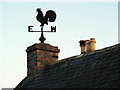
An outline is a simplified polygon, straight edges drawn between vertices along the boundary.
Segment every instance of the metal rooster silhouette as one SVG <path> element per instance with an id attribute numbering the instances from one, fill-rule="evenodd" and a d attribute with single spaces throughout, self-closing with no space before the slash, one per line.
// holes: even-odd
<path id="1" fill-rule="evenodd" d="M 45 15 L 44 17 L 43 15 L 43 11 L 42 13 L 41 8 L 37 8 L 36 10 L 38 13 L 36 17 L 36 19 L 41 23 L 40 27 L 41 25 L 43 27 L 46 23 L 48 26 L 48 20 L 50 22 L 54 22 L 56 18 L 56 13 L 52 10 L 48 10 Z"/>

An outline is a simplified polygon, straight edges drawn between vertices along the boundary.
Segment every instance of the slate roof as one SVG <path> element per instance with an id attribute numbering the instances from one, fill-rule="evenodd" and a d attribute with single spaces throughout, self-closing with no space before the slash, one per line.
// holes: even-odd
<path id="1" fill-rule="evenodd" d="M 68 58 L 58 61 L 55 65 L 47 69 L 41 74 L 40 75 L 35 77 L 30 80 L 29 78 L 34 76 L 27 76 L 17 87 L 17 88 L 21 86 L 25 88 L 87 88 L 119 88 L 120 86 L 120 48 L 120 44 L 119 44 L 112 46 L 108 47 L 98 50 L 84 54 L 78 55 Z"/>

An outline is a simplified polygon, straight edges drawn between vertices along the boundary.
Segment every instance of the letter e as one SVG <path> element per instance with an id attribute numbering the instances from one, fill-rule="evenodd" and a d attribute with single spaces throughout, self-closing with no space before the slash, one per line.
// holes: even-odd
<path id="1" fill-rule="evenodd" d="M 34 26 L 28 26 L 28 32 L 32 32 L 32 27 Z"/>

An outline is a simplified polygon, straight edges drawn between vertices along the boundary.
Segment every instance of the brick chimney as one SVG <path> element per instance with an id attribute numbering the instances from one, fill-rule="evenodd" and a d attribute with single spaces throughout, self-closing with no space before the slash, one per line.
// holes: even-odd
<path id="1" fill-rule="evenodd" d="M 85 53 L 86 52 L 85 49 L 85 41 L 84 40 L 80 40 L 79 44 L 80 43 L 81 50 L 81 54 Z"/>
<path id="2" fill-rule="evenodd" d="M 88 52 L 90 52 L 90 40 L 86 40 L 85 43 L 86 54 Z"/>
<path id="3" fill-rule="evenodd" d="M 96 42 L 94 38 L 91 38 L 90 41 L 90 51 L 95 51 L 96 49 L 95 44 Z"/>
<path id="4" fill-rule="evenodd" d="M 37 43 L 33 45 L 28 47 L 27 48 L 26 53 L 27 51 L 27 74 L 35 73 L 40 71 L 44 69 L 45 67 L 53 65 L 58 61 L 58 53 L 61 51 L 57 48 L 59 47 L 53 46 L 49 45 L 51 44 L 43 43 Z"/>

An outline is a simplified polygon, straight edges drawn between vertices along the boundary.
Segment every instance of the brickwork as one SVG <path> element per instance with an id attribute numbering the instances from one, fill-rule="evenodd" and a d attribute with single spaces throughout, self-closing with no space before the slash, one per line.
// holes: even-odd
<path id="1" fill-rule="evenodd" d="M 27 53 L 27 74 L 29 74 L 33 73 L 38 72 L 44 69 L 45 67 L 53 65 L 58 61 L 58 53 L 61 51 L 57 48 L 59 47 L 52 46 L 48 44 L 44 43 L 37 43 L 39 44 L 35 44 L 33 45 L 28 47 L 26 51 Z"/>

